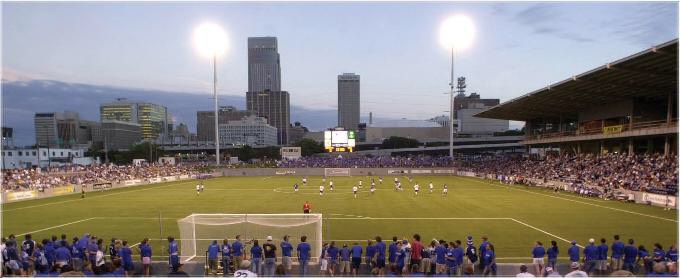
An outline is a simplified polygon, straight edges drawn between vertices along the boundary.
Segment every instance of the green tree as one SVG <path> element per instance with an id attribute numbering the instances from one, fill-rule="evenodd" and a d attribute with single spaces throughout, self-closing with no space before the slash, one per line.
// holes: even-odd
<path id="1" fill-rule="evenodd" d="M 317 142 L 316 141 L 311 139 L 306 138 L 300 140 L 294 145 L 301 148 L 301 155 L 304 156 L 310 156 L 317 153 L 321 153 L 325 151 L 322 144 Z"/>

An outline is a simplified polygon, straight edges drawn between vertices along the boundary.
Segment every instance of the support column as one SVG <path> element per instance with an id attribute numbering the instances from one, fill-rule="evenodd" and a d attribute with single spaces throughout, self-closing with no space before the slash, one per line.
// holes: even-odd
<path id="1" fill-rule="evenodd" d="M 635 154 L 634 151 L 634 141 L 631 137 L 628 141 L 628 154 L 629 156 L 633 156 Z"/>
<path id="2" fill-rule="evenodd" d="M 602 155 L 604 150 L 604 140 L 601 140 L 600 143 L 600 149 L 599 154 Z"/>
<path id="3" fill-rule="evenodd" d="M 668 94 L 667 103 L 667 115 L 666 124 L 669 125 L 670 125 L 672 118 L 672 108 L 673 104 L 671 91 L 669 90 Z"/>
<path id="4" fill-rule="evenodd" d="M 581 154 L 581 143 L 579 142 L 577 142 L 577 154 Z"/>
<path id="5" fill-rule="evenodd" d="M 667 157 L 669 155 L 670 151 L 670 140 L 668 135 L 665 136 L 664 149 L 664 157 Z"/>

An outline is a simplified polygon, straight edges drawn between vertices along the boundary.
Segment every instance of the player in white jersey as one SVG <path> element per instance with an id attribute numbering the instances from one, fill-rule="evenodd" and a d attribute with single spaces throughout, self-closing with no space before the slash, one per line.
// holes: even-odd
<path id="1" fill-rule="evenodd" d="M 329 182 L 330 191 L 333 191 L 334 187 L 333 181 L 331 179 Z"/>
<path id="2" fill-rule="evenodd" d="M 352 190 L 353 190 L 354 199 L 355 198 L 357 198 L 357 193 L 358 189 L 357 186 L 353 186 Z"/>
<path id="3" fill-rule="evenodd" d="M 306 185 L 307 183 L 307 177 L 303 177 L 302 182 L 303 185 Z"/>
<path id="4" fill-rule="evenodd" d="M 196 191 L 198 196 L 200 193 L 200 184 L 197 184 L 196 187 Z"/>
<path id="5" fill-rule="evenodd" d="M 374 193 L 376 189 L 375 187 L 375 183 L 372 183 L 370 189 L 370 193 L 372 194 Z"/>
<path id="6" fill-rule="evenodd" d="M 381 185 L 383 181 L 383 177 L 381 176 L 379 176 L 379 182 Z"/>
<path id="7" fill-rule="evenodd" d="M 323 195 L 324 191 L 324 189 L 325 189 L 323 185 L 320 185 L 319 189 L 320 191 L 320 196 Z"/>
<path id="8" fill-rule="evenodd" d="M 420 187 L 418 183 L 415 183 L 414 187 L 415 195 L 418 195 Z"/>
<path id="9" fill-rule="evenodd" d="M 322 183 L 324 183 L 325 185 L 326 179 L 324 176 L 322 179 Z"/>
<path id="10" fill-rule="evenodd" d="M 299 188 L 298 184 L 296 182 L 294 185 L 294 191 L 297 192 L 298 192 Z"/>
<path id="11" fill-rule="evenodd" d="M 362 188 L 363 182 L 361 179 L 358 181 L 358 184 L 359 188 Z"/>
<path id="12" fill-rule="evenodd" d="M 429 192 L 432 193 L 433 193 L 433 191 L 434 187 L 432 182 L 430 180 L 429 187 Z"/>
<path id="13" fill-rule="evenodd" d="M 200 192 L 203 192 L 204 190 L 204 186 L 201 182 L 200 187 Z"/>
<path id="14" fill-rule="evenodd" d="M 449 185 L 445 184 L 443 186 L 443 195 L 447 195 L 448 193 L 448 186 Z"/>
<path id="15" fill-rule="evenodd" d="M 398 191 L 399 189 L 400 184 L 399 183 L 398 181 L 395 181 L 395 185 L 394 185 L 395 187 L 395 191 Z"/>

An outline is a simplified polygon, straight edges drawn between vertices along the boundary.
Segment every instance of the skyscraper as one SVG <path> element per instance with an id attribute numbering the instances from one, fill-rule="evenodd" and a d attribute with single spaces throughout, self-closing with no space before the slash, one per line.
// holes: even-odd
<path id="1" fill-rule="evenodd" d="M 168 134 L 171 129 L 172 120 L 165 106 L 143 102 L 131 102 L 124 98 L 120 98 L 113 102 L 100 105 L 100 116 L 102 122 L 106 120 L 111 121 L 118 121 L 139 124 L 143 139 L 153 141 L 160 135 L 164 134 Z"/>
<path id="2" fill-rule="evenodd" d="M 343 73 L 342 75 L 338 75 L 338 126 L 351 130 L 357 130 L 360 120 L 360 76 L 353 73 Z"/>
<path id="3" fill-rule="evenodd" d="M 248 92 L 261 92 L 266 90 L 275 91 L 281 91 L 281 76 L 280 59 L 278 51 L 277 37 L 248 37 Z"/>
<path id="4" fill-rule="evenodd" d="M 200 141 L 214 141 L 215 132 L 214 119 L 214 111 L 197 111 L 197 139 Z M 243 110 L 239 110 L 232 106 L 221 106 L 218 111 L 219 116 L 218 121 L 219 124 L 227 124 L 229 121 L 240 120 L 245 117 L 258 114 L 253 111 Z"/>
<path id="5" fill-rule="evenodd" d="M 257 116 L 263 117 L 267 119 L 269 124 L 277 128 L 277 141 L 279 145 L 284 145 L 288 143 L 288 131 L 290 123 L 290 105 L 288 92 L 284 91 L 272 91 L 266 90 L 261 92 L 247 92 L 247 110 L 256 111 Z"/>

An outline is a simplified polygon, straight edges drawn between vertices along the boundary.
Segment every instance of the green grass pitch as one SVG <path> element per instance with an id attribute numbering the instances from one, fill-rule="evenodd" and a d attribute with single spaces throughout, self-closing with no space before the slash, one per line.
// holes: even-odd
<path id="1" fill-rule="evenodd" d="M 2 205 L 2 235 L 32 233 L 35 240 L 65 233 L 70 238 L 87 232 L 104 238 L 107 245 L 112 236 L 125 239 L 134 244 L 146 237 L 151 238 L 155 256 L 164 256 L 161 248 L 168 244 L 161 240 L 169 235 L 179 236 L 177 220 L 193 213 L 302 213 L 302 203 L 307 200 L 312 204 L 313 213 L 323 213 L 323 240 L 364 240 L 380 235 L 385 239 L 409 237 L 418 232 L 427 243 L 433 238 L 465 241 L 466 235 L 472 235 L 477 246 L 482 235 L 486 235 L 495 246 L 499 262 L 527 262 L 536 239 L 548 244 L 552 239 L 559 243 L 561 261 L 566 261 L 567 240 L 576 240 L 583 246 L 589 238 L 605 238 L 611 244 L 613 234 L 620 234 L 623 240 L 634 238 L 637 244 L 643 244 L 650 250 L 656 241 L 665 247 L 677 243 L 678 231 L 677 210 L 666 211 L 658 207 L 581 197 L 563 192 L 557 193 L 544 189 L 510 186 L 475 178 L 434 176 L 430 177 L 419 176 L 414 178 L 421 186 L 420 196 L 415 196 L 412 187 L 405 177 L 400 177 L 405 191 L 394 192 L 393 176 L 387 177 L 372 196 L 369 192 L 370 177 L 334 177 L 335 190 L 331 193 L 327 185 L 324 197 L 317 194 L 322 177 L 310 177 L 308 185 L 295 194 L 292 187 L 295 182 L 301 184 L 301 177 L 223 177 L 205 181 L 205 191 L 198 196 L 195 191 L 196 181 L 183 181 L 89 193 L 83 200 L 79 194 Z M 361 178 L 364 185 L 356 199 L 352 197 L 351 188 Z M 449 184 L 449 196 L 442 196 L 442 183 Z M 426 186 L 431 180 L 435 185 L 435 192 L 430 194 Z"/>

